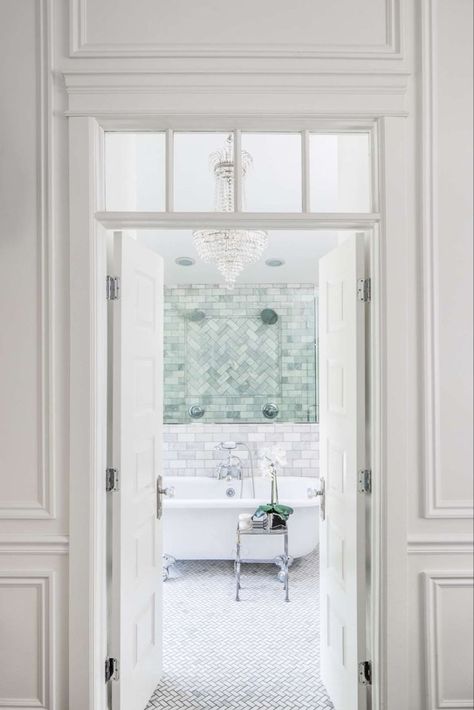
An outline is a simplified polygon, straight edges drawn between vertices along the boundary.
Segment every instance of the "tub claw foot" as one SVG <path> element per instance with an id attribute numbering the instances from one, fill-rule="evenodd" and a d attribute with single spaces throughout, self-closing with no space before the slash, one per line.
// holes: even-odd
<path id="1" fill-rule="evenodd" d="M 293 563 L 294 559 L 290 556 L 286 557 L 285 555 L 280 555 L 273 559 L 274 564 L 280 568 L 280 570 L 277 574 L 277 578 L 279 582 L 285 584 L 288 576 L 288 570 Z"/>
<path id="2" fill-rule="evenodd" d="M 170 555 L 164 554 L 163 555 L 163 581 L 165 581 L 169 578 L 170 568 L 176 563 L 176 559 Z"/>

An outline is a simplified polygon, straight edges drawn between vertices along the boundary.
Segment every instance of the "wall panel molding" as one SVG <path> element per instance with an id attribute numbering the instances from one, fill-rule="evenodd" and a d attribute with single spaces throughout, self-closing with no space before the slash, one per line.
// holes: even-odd
<path id="1" fill-rule="evenodd" d="M 442 638 L 443 611 L 442 606 L 442 595 L 448 590 L 472 589 L 474 581 L 472 572 L 460 571 L 445 571 L 441 572 L 429 571 L 424 573 L 425 635 L 427 710 L 443 710 L 447 708 L 454 710 L 474 707 L 474 699 L 470 697 L 446 697 L 446 685 L 449 684 L 447 660 L 447 654 L 453 651 L 453 647 L 449 648 Z M 447 609 L 455 615 L 463 614 L 462 608 L 455 607 L 451 604 L 445 605 L 445 614 Z M 471 675 L 471 667 L 465 661 L 464 668 L 468 679 Z M 472 602 L 464 611 L 468 616 L 471 612 Z M 468 622 L 462 617 L 466 629 L 471 628 Z"/>
<path id="2" fill-rule="evenodd" d="M 473 555 L 474 545 L 472 535 L 455 535 L 413 535 L 408 537 L 407 552 L 410 555 L 447 555 L 449 556 L 454 554 L 469 555 Z"/>
<path id="3" fill-rule="evenodd" d="M 28 0 L 33 4 L 36 15 L 36 35 L 37 41 L 35 66 L 37 89 L 37 123 L 39 127 L 37 145 L 37 234 L 39 246 L 37 309 L 41 345 L 38 365 L 39 391 L 39 409 L 38 413 L 39 445 L 38 468 L 37 472 L 38 496 L 35 500 L 2 501 L 0 491 L 0 519 L 50 519 L 55 517 L 55 482 L 53 436 L 54 432 L 54 414 L 53 410 L 54 380 L 53 290 L 52 185 L 51 167 L 52 125 L 52 63 L 51 0 Z"/>
<path id="4" fill-rule="evenodd" d="M 6 533 L 0 535 L 0 555 L 67 555 L 69 551 L 69 537 L 66 535 L 42 534 L 24 534 Z"/>
<path id="5" fill-rule="evenodd" d="M 424 518 L 467 519 L 473 517 L 473 501 L 465 499 L 448 499 L 442 493 L 441 450 L 441 426 L 440 421 L 441 407 L 439 387 L 440 375 L 438 352 L 439 327 L 438 278 L 438 245 L 439 241 L 437 212 L 438 204 L 437 160 L 438 154 L 437 122 L 438 104 L 437 79 L 437 48 L 438 24 L 437 11 L 441 0 L 421 0 L 422 77 L 421 82 L 422 103 L 421 122 L 422 149 L 422 249 L 423 293 L 423 364 L 424 468 Z"/>
<path id="6" fill-rule="evenodd" d="M 54 676 L 53 653 L 54 642 L 53 629 L 53 611 L 55 602 L 54 581 L 54 571 L 24 570 L 0 570 L 0 589 L 23 591 L 29 589 L 36 591 L 35 628 L 31 630 L 32 637 L 37 636 L 36 659 L 35 671 L 37 675 L 37 693 L 35 697 L 23 697 L 19 695 L 14 697 L 0 697 L 0 707 L 9 710 L 21 708 L 42 708 L 46 710 L 54 710 Z M 22 666 L 23 659 L 19 658 L 19 670 L 27 676 L 28 670 L 28 665 Z M 16 649 L 17 653 L 21 653 L 21 649 Z M 18 619 L 19 625 L 22 620 Z"/>
<path id="7" fill-rule="evenodd" d="M 283 44 L 264 44 L 253 45 L 241 43 L 235 44 L 217 43 L 208 44 L 198 43 L 150 43 L 90 42 L 88 35 L 88 0 L 72 0 L 70 20 L 70 57 L 122 57 L 143 58 L 152 57 L 161 58 L 168 57 L 187 58 L 191 59 L 201 57 L 217 58 L 221 57 L 274 58 L 298 58 L 345 59 L 349 60 L 358 59 L 401 59 L 401 0 L 384 0 L 385 18 L 385 38 L 382 44 L 341 45 L 303 44 L 299 45 Z"/>

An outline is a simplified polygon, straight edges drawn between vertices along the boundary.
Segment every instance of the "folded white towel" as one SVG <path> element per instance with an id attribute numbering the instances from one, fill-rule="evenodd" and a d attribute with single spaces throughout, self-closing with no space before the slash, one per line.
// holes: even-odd
<path id="1" fill-rule="evenodd" d="M 241 520 L 239 520 L 239 529 L 242 531 L 244 531 L 252 529 L 252 525 L 251 521 Z"/>
<path id="2" fill-rule="evenodd" d="M 240 514 L 239 515 L 239 521 L 251 521 L 252 516 L 250 515 L 252 514 L 242 513 Z"/>

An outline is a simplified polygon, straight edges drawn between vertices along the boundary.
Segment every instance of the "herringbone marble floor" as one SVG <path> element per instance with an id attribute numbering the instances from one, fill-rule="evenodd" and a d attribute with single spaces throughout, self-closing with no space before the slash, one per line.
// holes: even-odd
<path id="1" fill-rule="evenodd" d="M 164 586 L 164 669 L 163 678 L 145 710 L 334 710 L 319 677 L 319 599 L 318 592 L 319 570 L 317 554 L 295 562 L 290 573 L 290 604 L 284 604 L 282 585 L 276 580 L 275 567 L 267 565 L 245 565 L 243 571 L 241 603 L 234 602 L 233 564 L 229 562 L 179 562 Z"/>

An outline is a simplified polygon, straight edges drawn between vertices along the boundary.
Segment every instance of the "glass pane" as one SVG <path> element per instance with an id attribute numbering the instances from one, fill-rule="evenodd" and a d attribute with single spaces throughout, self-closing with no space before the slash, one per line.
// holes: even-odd
<path id="1" fill-rule="evenodd" d="M 242 150 L 249 154 L 250 164 L 244 176 L 242 194 L 243 210 L 251 212 L 302 212 L 301 134 L 245 133 L 242 137 Z"/>
<path id="2" fill-rule="evenodd" d="M 309 155 L 310 165 L 310 212 L 371 212 L 370 167 L 370 142 L 368 133 L 346 133 L 344 134 L 311 134 Z"/>
<path id="3" fill-rule="evenodd" d="M 225 211 L 233 211 L 233 135 L 226 133 L 174 133 L 174 210 L 180 212 Z"/>
<path id="4" fill-rule="evenodd" d="M 166 142 L 164 133 L 154 133 L 106 132 L 105 137 L 106 211 L 165 211 L 165 164 Z"/>

